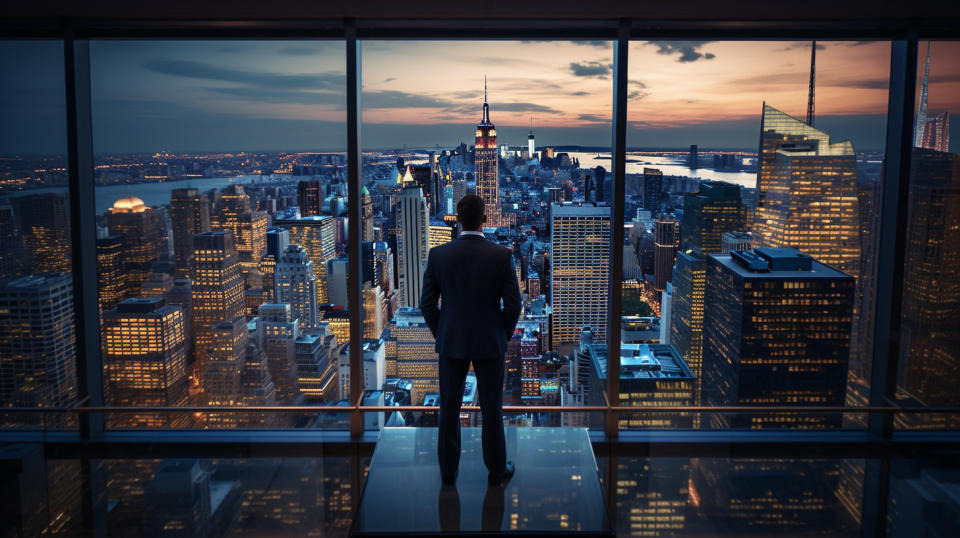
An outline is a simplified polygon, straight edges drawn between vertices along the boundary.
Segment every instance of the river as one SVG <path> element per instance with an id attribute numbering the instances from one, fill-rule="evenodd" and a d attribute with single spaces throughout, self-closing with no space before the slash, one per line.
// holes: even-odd
<path id="1" fill-rule="evenodd" d="M 645 167 L 657 168 L 665 175 L 697 177 L 707 180 L 723 181 L 749 188 L 754 188 L 756 184 L 756 172 L 719 171 L 707 168 L 692 169 L 687 166 L 685 156 L 667 156 L 628 152 L 627 157 L 626 174 L 642 174 Z M 568 152 L 570 156 L 578 158 L 582 168 L 593 168 L 597 166 L 602 166 L 609 172 L 612 167 L 609 153 Z"/>

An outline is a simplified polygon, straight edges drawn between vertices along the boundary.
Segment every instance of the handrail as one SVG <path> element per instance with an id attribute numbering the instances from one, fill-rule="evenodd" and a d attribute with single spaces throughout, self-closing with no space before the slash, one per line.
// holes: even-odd
<path id="1" fill-rule="evenodd" d="M 869 406 L 856 407 L 842 406 L 646 406 L 642 407 L 620 406 L 522 406 L 508 405 L 503 407 L 503 411 L 509 413 L 534 412 L 554 412 L 565 413 L 588 412 L 639 413 L 641 414 L 667 412 L 734 413 L 909 413 L 960 414 L 960 407 L 925 407 Z M 105 413 L 213 412 L 322 413 L 375 412 L 398 411 L 438 411 L 439 407 L 422 405 L 408 406 L 332 405 L 328 406 L 240 406 L 236 407 L 214 406 L 113 406 L 91 407 L 84 406 L 60 407 L 0 408 L 0 413 L 76 413 L 80 414 Z M 477 412 L 481 410 L 479 406 L 462 406 L 460 411 Z"/>

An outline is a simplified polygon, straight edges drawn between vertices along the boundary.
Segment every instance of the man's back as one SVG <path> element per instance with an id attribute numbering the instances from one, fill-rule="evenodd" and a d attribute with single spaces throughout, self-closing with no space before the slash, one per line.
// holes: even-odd
<path id="1" fill-rule="evenodd" d="M 446 244 L 431 249 L 423 281 L 421 308 L 425 319 L 436 339 L 436 351 L 446 357 L 462 359 L 484 359 L 502 356 L 509 336 L 513 331 L 520 313 L 521 305 L 519 290 L 510 250 L 486 240 L 481 236 L 468 234 Z"/>

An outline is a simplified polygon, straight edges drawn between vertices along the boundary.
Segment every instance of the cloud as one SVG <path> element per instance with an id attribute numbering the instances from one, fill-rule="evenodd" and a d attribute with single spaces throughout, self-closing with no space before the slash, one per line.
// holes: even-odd
<path id="1" fill-rule="evenodd" d="M 364 108 L 446 108 L 456 106 L 456 104 L 447 100 L 426 95 L 414 94 L 401 91 L 391 90 L 380 90 L 378 91 L 364 91 L 362 97 L 361 103 Z"/>
<path id="2" fill-rule="evenodd" d="M 797 43 L 791 44 L 779 49 L 773 49 L 777 52 L 782 51 L 788 51 L 801 49 L 805 49 L 810 47 L 810 43 L 802 42 L 804 43 Z M 815 46 L 817 50 L 825 50 L 826 46 L 819 43 Z"/>
<path id="3" fill-rule="evenodd" d="M 289 47 L 280 48 L 278 52 L 289 55 L 298 56 L 307 56 L 317 54 L 321 52 L 320 50 L 314 47 L 304 46 L 287 46 Z"/>
<path id="4" fill-rule="evenodd" d="M 650 95 L 651 93 L 648 89 L 647 85 L 641 81 L 635 80 L 630 80 L 628 83 L 628 100 L 640 100 Z"/>
<path id="5" fill-rule="evenodd" d="M 263 72 L 245 71 L 216 66 L 197 61 L 162 58 L 147 60 L 142 67 L 155 73 L 194 79 L 245 84 L 265 88 L 316 90 L 342 90 L 345 86 L 345 77 L 343 73 L 333 72 L 299 74 L 287 74 Z"/>
<path id="6" fill-rule="evenodd" d="M 599 115 L 586 113 L 581 113 L 583 114 L 579 114 L 577 119 L 581 121 L 593 123 L 611 123 L 611 118 Z"/>
<path id="7" fill-rule="evenodd" d="M 388 77 L 381 82 L 384 83 L 388 83 L 397 80 L 397 78 L 395 77 Z"/>
<path id="8" fill-rule="evenodd" d="M 586 91 L 577 91 L 569 93 L 572 96 L 583 96 L 590 95 L 590 92 Z"/>
<path id="9" fill-rule="evenodd" d="M 677 61 L 683 63 L 691 62 L 702 59 L 708 60 L 715 58 L 715 54 L 707 52 L 702 52 L 700 49 L 705 45 L 713 41 L 652 41 L 646 43 L 657 47 L 657 53 L 665 55 L 679 55 Z"/>
<path id="10" fill-rule="evenodd" d="M 240 100 L 265 103 L 284 104 L 331 105 L 335 105 L 339 109 L 343 109 L 345 105 L 345 95 L 344 91 L 334 92 L 323 92 L 246 87 L 217 87 L 213 88 L 204 88 L 208 91 Z"/>
<path id="11" fill-rule="evenodd" d="M 586 61 L 582 62 L 570 62 L 569 67 L 575 77 L 598 77 L 605 78 L 611 71 L 610 65 L 601 62 L 593 61 Z"/>

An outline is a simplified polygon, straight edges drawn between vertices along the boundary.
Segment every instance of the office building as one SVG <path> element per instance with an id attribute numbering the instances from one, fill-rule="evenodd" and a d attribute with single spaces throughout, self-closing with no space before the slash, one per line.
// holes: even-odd
<path id="1" fill-rule="evenodd" d="M 289 243 L 298 245 L 305 249 L 308 257 L 313 264 L 314 271 L 317 283 L 317 304 L 328 304 L 327 289 L 326 262 L 336 256 L 336 246 L 334 220 L 331 216 L 308 216 L 295 219 L 278 219 L 274 224 L 289 230 Z"/>
<path id="2" fill-rule="evenodd" d="M 429 213 L 427 203 L 422 191 L 419 187 L 404 186 L 399 199 L 399 209 L 397 213 L 397 253 L 399 276 L 399 297 L 401 306 L 416 308 L 419 304 L 422 287 L 422 277 L 426 267 L 429 251 Z"/>
<path id="3" fill-rule="evenodd" d="M 70 274 L 51 273 L 7 278 L 0 281 L 0 358 L 0 405 L 7 407 L 66 407 L 74 404 L 78 397 L 75 328 L 74 323 L 73 280 Z"/>
<path id="4" fill-rule="evenodd" d="M 361 240 L 370 242 L 375 240 L 374 233 L 374 218 L 372 198 L 369 191 L 365 185 L 361 190 Z"/>
<path id="5" fill-rule="evenodd" d="M 750 232 L 734 231 L 721 233 L 721 249 L 720 253 L 726 254 L 733 250 L 750 250 L 752 247 L 752 236 Z"/>
<path id="6" fill-rule="evenodd" d="M 838 406 L 844 403 L 850 347 L 855 279 L 792 248 L 759 248 L 751 251 L 732 251 L 729 255 L 713 254 L 707 256 L 703 333 L 702 395 L 704 405 L 791 405 Z M 712 427 L 774 428 L 787 426 L 798 429 L 819 429 L 840 426 L 842 416 L 828 413 L 758 414 L 714 414 L 710 419 Z"/>
<path id="7" fill-rule="evenodd" d="M 482 120 L 477 124 L 474 151 L 474 176 L 476 183 L 476 194 L 483 200 L 487 217 L 485 226 L 492 227 L 502 226 L 501 217 L 501 207 L 499 193 L 498 142 L 495 127 L 490 118 L 485 81 L 484 92 L 484 101 L 482 107 Z"/>
<path id="8" fill-rule="evenodd" d="M 344 307 L 348 305 L 348 278 L 349 260 L 345 257 L 338 257 L 327 261 L 327 295 L 329 304 Z"/>
<path id="9" fill-rule="evenodd" d="M 195 382 L 201 382 L 203 375 L 202 369 L 212 342 L 212 327 L 218 323 L 231 320 L 243 315 L 244 310 L 243 295 L 243 281 L 232 232 L 212 231 L 194 235 L 194 280 L 191 287 L 193 303 L 194 334 L 196 359 L 193 369 Z"/>
<path id="10" fill-rule="evenodd" d="M 665 291 L 667 282 L 671 280 L 676 251 L 678 247 L 679 223 L 675 218 L 667 215 L 661 215 L 655 220 L 654 235 L 654 289 L 658 292 Z"/>
<path id="11" fill-rule="evenodd" d="M 695 378 L 695 402 L 699 403 L 702 386 L 702 367 L 704 308 L 704 297 L 706 281 L 706 259 L 692 251 L 679 251 L 677 255 L 672 284 L 673 290 L 669 317 L 670 331 L 670 342 L 689 367 Z"/>
<path id="12" fill-rule="evenodd" d="M 178 277 L 191 278 L 193 250 L 193 236 L 200 233 L 210 231 L 210 205 L 207 195 L 194 188 L 178 188 L 171 191 L 170 214 L 173 238 L 174 259 Z"/>
<path id="13" fill-rule="evenodd" d="M 297 200 L 301 216 L 315 216 L 323 214 L 324 192 L 323 185 L 320 180 L 301 180 L 298 184 Z"/>
<path id="14" fill-rule="evenodd" d="M 551 336 L 552 349 L 560 352 L 561 346 L 570 347 L 578 341 L 583 326 L 588 325 L 597 329 L 597 343 L 605 343 L 607 335 L 608 292 L 611 206 L 604 204 L 591 204 L 572 202 L 551 205 L 550 303 L 553 309 Z"/>
<path id="15" fill-rule="evenodd" d="M 266 356 L 267 363 L 276 392 L 277 402 L 281 405 L 289 405 L 297 401 L 300 393 L 298 383 L 295 342 L 300 337 L 300 321 L 293 315 L 290 304 L 277 304 L 265 303 L 260 306 L 258 311 L 263 341 L 263 350 Z"/>
<path id="16" fill-rule="evenodd" d="M 396 340 L 396 372 L 398 376 L 411 381 L 414 387 L 414 401 L 416 405 L 421 403 L 426 392 L 439 392 L 438 355 L 434 349 L 435 341 L 419 309 L 401 307 L 394 318 L 391 330 L 391 337 Z"/>
<path id="17" fill-rule="evenodd" d="M 33 274 L 67 272 L 72 272 L 70 250 L 71 249 L 68 196 L 64 193 L 33 194 L 10 200 L 15 214 L 19 214 L 20 234 L 24 246 L 29 256 L 28 271 Z"/>
<path id="18" fill-rule="evenodd" d="M 332 337 L 321 334 L 301 334 L 295 341 L 295 357 L 297 366 L 298 384 L 300 393 L 309 401 L 329 402 L 339 400 L 338 370 L 336 361 L 332 358 L 329 342 Z"/>
<path id="19" fill-rule="evenodd" d="M 698 193 L 684 195 L 684 204 L 680 232 L 682 250 L 694 250 L 704 254 L 721 252 L 723 248 L 722 237 L 724 233 L 746 229 L 746 209 L 741 200 L 740 186 L 718 181 L 701 181 Z"/>
<path id="20" fill-rule="evenodd" d="M 179 306 L 168 305 L 162 297 L 145 297 L 124 300 L 111 310 L 102 314 L 104 391 L 106 405 L 126 407 L 173 407 L 186 405 L 188 384 L 183 312 Z M 108 423 L 113 427 L 137 427 L 144 428 L 189 426 L 189 415 L 182 413 L 146 413 L 120 413 L 108 415 Z"/>
<path id="21" fill-rule="evenodd" d="M 124 245 L 122 237 L 117 235 L 113 235 L 96 239 L 98 294 L 99 305 L 101 313 L 111 309 L 126 296 L 127 286 L 126 275 L 124 271 Z"/>
<path id="22" fill-rule="evenodd" d="M 118 199 L 106 215 L 110 235 L 121 236 L 123 243 L 124 272 L 128 291 L 139 289 L 141 283 L 146 280 L 157 260 L 162 247 L 161 232 L 162 226 L 157 211 L 145 205 L 139 198 L 132 196 Z"/>
<path id="23" fill-rule="evenodd" d="M 663 191 L 663 174 L 661 170 L 652 168 L 643 168 L 643 207 L 651 212 L 654 216 L 660 213 L 661 205 L 665 199 Z"/>
<path id="24" fill-rule="evenodd" d="M 699 168 L 699 164 L 698 147 L 696 144 L 691 144 L 689 150 L 688 161 L 688 165 L 691 170 L 695 170 Z"/>
<path id="25" fill-rule="evenodd" d="M 211 330 L 212 342 L 210 353 L 204 372 L 204 386 L 207 405 L 231 407 L 276 405 L 275 391 L 263 352 L 255 340 L 250 338 L 244 317 L 237 318 L 215 324 Z M 220 428 L 273 426 L 275 415 L 267 413 L 237 413 L 215 411 L 207 413 L 205 418 L 207 427 Z"/>
<path id="26" fill-rule="evenodd" d="M 429 249 L 446 243 L 453 239 L 453 228 L 446 224 L 440 221 L 431 221 L 429 227 Z"/>
<path id="27" fill-rule="evenodd" d="M 251 201 L 241 185 L 232 185 L 222 190 L 220 201 L 220 210 L 211 216 L 211 230 L 228 231 L 233 232 L 238 257 L 242 266 L 247 270 L 255 268 L 266 250 L 266 236 L 268 217 L 265 211 L 255 211 L 251 209 Z"/>
<path id="28" fill-rule="evenodd" d="M 276 284 L 274 296 L 277 303 L 290 305 L 293 319 L 297 319 L 303 329 L 316 329 L 319 320 L 318 306 L 316 302 L 317 292 L 317 281 L 312 261 L 308 257 L 305 249 L 298 245 L 294 244 L 288 246 L 282 255 L 275 269 L 275 280 Z"/>

